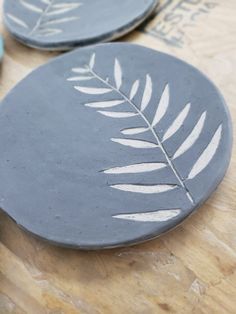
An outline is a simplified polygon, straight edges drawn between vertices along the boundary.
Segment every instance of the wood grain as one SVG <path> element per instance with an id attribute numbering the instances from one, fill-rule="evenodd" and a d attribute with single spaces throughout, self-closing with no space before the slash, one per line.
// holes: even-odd
<path id="1" fill-rule="evenodd" d="M 236 313 L 236 227 L 236 151 L 234 146 L 231 165 L 223 182 L 208 202 L 178 228 L 156 240 L 138 246 L 101 252 L 82 252 L 55 247 L 35 238 L 21 230 L 8 216 L 1 212 L 0 217 L 0 313 L 61 314 L 88 313 L 125 313 L 150 314 L 174 313 L 213 314 Z M 235 18 L 236 2 L 232 0 L 224 1 L 189 0 L 175 1 L 161 1 L 162 11 L 145 26 L 129 35 L 124 40 L 139 43 L 176 56 L 196 66 L 212 79 L 221 90 L 231 111 L 232 118 L 236 123 L 236 75 L 236 22 Z M 1 100 L 10 89 L 33 69 L 56 55 L 56 53 L 42 52 L 28 48 L 16 42 L 6 31 L 1 20 L 0 25 L 5 41 L 5 53 L 1 71 L 0 84 Z M 1 8 L 4 1 L 0 0 Z"/>

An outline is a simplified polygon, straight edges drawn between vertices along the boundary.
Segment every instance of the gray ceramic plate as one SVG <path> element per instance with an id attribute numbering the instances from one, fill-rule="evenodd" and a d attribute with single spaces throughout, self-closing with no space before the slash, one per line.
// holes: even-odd
<path id="1" fill-rule="evenodd" d="M 4 49 L 3 46 L 3 40 L 1 34 L 0 37 L 0 62 L 1 60 L 2 59 L 4 50 L 2 49 Z"/>
<path id="2" fill-rule="evenodd" d="M 112 40 L 128 33 L 140 24 L 151 14 L 158 2 L 157 0 L 81 0 L 5 0 L 4 5 L 4 17 L 5 23 L 10 32 L 20 41 L 27 45 L 41 49 L 56 50 L 64 50 L 71 49 L 78 45 L 88 45 L 94 43 Z"/>
<path id="3" fill-rule="evenodd" d="M 230 159 L 232 138 L 229 114 L 222 96 L 212 83 L 195 68 L 171 56 L 136 45 L 118 43 L 114 44 L 104 44 L 79 49 L 55 59 L 34 71 L 14 88 L 3 101 L 0 108 L 0 206 L 21 226 L 39 236 L 60 245 L 89 249 L 104 248 L 128 245 L 144 241 L 158 236 L 179 224 L 208 198 L 223 178 Z"/>

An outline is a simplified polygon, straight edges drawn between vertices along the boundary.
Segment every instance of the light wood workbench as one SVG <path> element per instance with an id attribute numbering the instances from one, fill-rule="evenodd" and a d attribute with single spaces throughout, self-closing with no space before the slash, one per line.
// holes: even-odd
<path id="1" fill-rule="evenodd" d="M 127 314 L 131 313 L 148 314 L 175 313 L 212 314 L 236 313 L 236 151 L 234 147 L 231 165 L 223 182 L 208 202 L 178 228 L 156 240 L 138 246 L 101 252 L 83 252 L 58 248 L 36 239 L 22 231 L 4 213 L 0 213 L 0 313 L 59 314 L 90 313 Z M 162 11 L 147 27 L 128 36 L 124 40 L 135 42 L 175 55 L 196 66 L 211 78 L 222 91 L 229 106 L 234 123 L 236 123 L 236 0 L 194 0 L 162 1 Z M 0 19 L 0 27 L 5 39 L 5 51 L 0 80 L 0 100 L 18 82 L 33 69 L 44 63 L 57 54 L 37 51 L 23 46 L 12 39 L 4 29 Z M 0 0 L 0 8 L 4 1 Z"/>

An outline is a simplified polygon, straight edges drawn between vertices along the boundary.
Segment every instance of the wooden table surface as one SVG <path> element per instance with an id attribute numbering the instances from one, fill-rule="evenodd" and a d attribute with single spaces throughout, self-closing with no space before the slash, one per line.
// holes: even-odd
<path id="1" fill-rule="evenodd" d="M 234 147 L 231 165 L 223 182 L 211 198 L 191 217 L 176 229 L 160 238 L 138 246 L 97 252 L 84 252 L 55 247 L 35 238 L 21 230 L 5 213 L 0 213 L 0 314 L 17 313 L 41 314 L 110 313 L 126 314 L 133 313 L 148 314 L 155 313 L 213 314 L 236 313 L 236 157 L 236 151 Z M 236 4 L 235 0 L 177 0 L 161 1 L 158 15 L 146 25 L 124 38 L 125 41 L 136 42 L 174 55 L 196 66 L 212 79 L 221 90 L 229 106 L 233 120 L 236 124 Z M 0 76 L 0 100 L 18 82 L 32 70 L 57 54 L 37 51 L 21 45 L 9 36 L 0 19 L 0 28 L 5 40 L 5 53 Z M 0 8 L 4 1 L 0 0 Z"/>

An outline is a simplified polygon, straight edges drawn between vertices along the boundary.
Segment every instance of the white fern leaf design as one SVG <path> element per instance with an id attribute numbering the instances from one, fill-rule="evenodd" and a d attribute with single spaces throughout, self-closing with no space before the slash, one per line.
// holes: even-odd
<path id="1" fill-rule="evenodd" d="M 74 86 L 78 91 L 89 94 L 100 94 L 112 92 L 113 98 L 116 93 L 118 99 L 113 100 L 109 99 L 84 104 L 88 107 L 102 109 L 126 104 L 133 111 L 118 112 L 98 110 L 97 112 L 111 118 L 129 118 L 137 116 L 143 121 L 143 126 L 129 126 L 119 131 L 123 134 L 131 136 L 148 132 L 152 136 L 153 140 L 149 140 L 126 138 L 111 138 L 111 141 L 127 147 L 139 149 L 158 149 L 158 154 L 162 152 L 164 159 L 162 162 L 144 162 L 137 164 L 125 165 L 104 170 L 100 170 L 106 175 L 135 174 L 154 171 L 168 167 L 176 179 L 173 184 L 156 184 L 122 183 L 110 185 L 110 187 L 127 192 L 131 192 L 148 194 L 152 194 L 170 191 L 177 188 L 182 189 L 185 193 L 186 199 L 193 205 L 195 205 L 195 201 L 191 191 L 187 188 L 186 181 L 188 179 L 192 179 L 199 173 L 209 164 L 215 153 L 221 137 L 221 125 L 207 147 L 198 159 L 189 174 L 187 179 L 183 179 L 181 175 L 172 160 L 174 160 L 182 155 L 193 146 L 201 135 L 205 122 L 207 112 L 203 112 L 191 131 L 177 149 L 171 158 L 165 147 L 165 141 L 170 140 L 173 135 L 177 133 L 184 124 L 189 115 L 191 108 L 191 102 L 187 103 L 181 111 L 179 112 L 165 132 L 161 140 L 159 133 L 155 128 L 165 115 L 170 105 L 170 94 L 169 83 L 166 84 L 159 100 L 153 119 L 149 120 L 144 111 L 150 103 L 153 92 L 153 85 L 151 75 L 147 74 L 142 98 L 140 107 L 133 101 L 140 87 L 141 80 L 137 79 L 133 83 L 128 96 L 121 90 L 122 84 L 122 69 L 119 60 L 115 57 L 114 68 L 114 85 L 110 82 L 113 80 L 106 76 L 103 78 L 96 72 L 88 66 L 84 68 L 73 68 L 72 71 L 76 71 L 84 73 L 89 76 L 93 76 L 103 87 L 99 88 Z M 137 118 L 132 120 L 136 122 Z M 94 66 L 95 60 L 92 65 Z"/>
<path id="2" fill-rule="evenodd" d="M 142 213 L 124 214 L 115 215 L 112 217 L 119 219 L 135 221 L 140 222 L 162 222 L 167 221 L 174 218 L 180 214 L 182 210 L 178 209 L 171 209 L 169 210 L 160 210 L 149 212 Z"/>
<path id="3" fill-rule="evenodd" d="M 152 142 L 140 140 L 128 139 L 115 138 L 111 138 L 112 141 L 118 143 L 122 145 L 131 147 L 136 148 L 144 148 L 142 149 L 149 148 L 154 148 L 158 147 L 158 144 Z"/>
<path id="4" fill-rule="evenodd" d="M 6 14 L 9 19 L 13 22 L 19 26 L 23 27 L 27 29 L 29 28 L 27 24 L 22 20 L 16 17 L 16 16 L 9 13 Z"/>
<path id="5" fill-rule="evenodd" d="M 117 106 L 124 103 L 126 101 L 122 100 L 111 100 L 111 101 L 95 102 L 85 104 L 85 106 L 92 108 L 109 108 Z"/>
<path id="6" fill-rule="evenodd" d="M 146 194 L 156 194 L 166 192 L 174 189 L 178 187 L 177 185 L 167 184 L 150 185 L 132 184 L 118 184 L 114 185 L 111 185 L 112 188 L 127 192 L 139 193 Z"/>
<path id="7" fill-rule="evenodd" d="M 135 127 L 133 128 L 129 128 L 121 130 L 121 133 L 125 135 L 134 135 L 143 133 L 149 131 L 147 130 L 151 130 L 147 127 Z"/>
<path id="8" fill-rule="evenodd" d="M 99 110 L 98 112 L 103 115 L 108 117 L 115 118 L 128 118 L 132 117 L 137 116 L 137 113 L 131 112 L 115 112 L 105 111 L 101 111 Z"/>
<path id="9" fill-rule="evenodd" d="M 206 116 L 206 110 L 201 116 L 191 132 L 185 140 L 180 146 L 175 153 L 172 158 L 173 159 L 175 159 L 179 157 L 192 147 L 199 137 L 201 133 L 205 122 Z"/>
<path id="10" fill-rule="evenodd" d="M 146 75 L 146 80 L 143 96 L 141 104 L 141 111 L 144 111 L 149 103 L 152 95 L 152 82 L 151 78 L 149 74 Z"/>
<path id="11" fill-rule="evenodd" d="M 116 88 L 119 90 L 122 84 L 122 72 L 120 64 L 118 60 L 116 58 L 115 60 L 114 73 Z"/>
<path id="12" fill-rule="evenodd" d="M 93 69 L 95 64 L 95 57 L 96 57 L 95 53 L 93 53 L 90 59 L 89 65 L 90 69 Z"/>
<path id="13" fill-rule="evenodd" d="M 162 140 L 163 142 L 168 139 L 172 137 L 180 128 L 183 124 L 189 112 L 191 105 L 192 104 L 188 103 L 176 118 L 174 121 L 165 133 Z"/>
<path id="14" fill-rule="evenodd" d="M 159 104 L 156 111 L 152 124 L 152 125 L 154 128 L 163 117 L 165 114 L 169 105 L 169 86 L 168 83 L 165 87 L 160 99 Z"/>
<path id="15" fill-rule="evenodd" d="M 97 95 L 99 95 L 109 93 L 113 90 L 109 88 L 94 88 L 78 86 L 75 86 L 74 88 L 79 91 L 86 94 Z"/>
<path id="16" fill-rule="evenodd" d="M 63 13 L 67 13 L 65 12 L 72 10 L 70 9 L 66 9 L 62 8 L 64 9 L 60 9 L 47 12 L 45 15 L 50 17 L 51 16 L 58 15 Z"/>
<path id="17" fill-rule="evenodd" d="M 112 138 L 111 140 L 120 144 L 123 145 L 134 148 L 141 148 L 145 149 L 150 148 L 160 148 L 164 155 L 168 166 L 173 172 L 181 187 L 185 190 L 186 196 L 193 205 L 194 201 L 184 182 L 172 163 L 172 161 L 168 155 L 156 131 L 145 115 L 132 100 L 131 98 L 134 97 L 138 90 L 140 81 L 138 79 L 133 83 L 130 94 L 130 98 L 128 98 L 122 91 L 118 89 L 110 83 L 109 77 L 101 78 L 94 70 L 90 69 L 89 73 L 101 83 L 108 88 L 112 90 L 118 94 L 123 100 L 135 110 L 136 114 L 142 118 L 146 125 L 146 127 L 131 127 L 121 130 L 121 133 L 127 135 L 133 135 L 142 133 L 150 131 L 154 137 L 154 142 L 145 141 L 137 139 L 134 140 L 130 139 L 117 139 Z M 159 102 L 158 111 L 163 117 L 169 105 L 169 88 L 167 83 L 161 98 Z M 147 75 L 146 80 L 146 85 L 150 87 L 151 78 L 149 79 Z M 106 116 L 114 117 L 114 113 L 106 112 Z M 120 63 L 116 61 L 117 67 L 121 70 Z M 117 116 L 121 117 L 119 112 Z M 119 75 L 122 76 L 122 73 Z M 75 68 L 71 69 L 74 70 Z M 89 69 L 89 67 L 86 68 Z"/>
<path id="18" fill-rule="evenodd" d="M 72 72 L 77 73 L 78 73 L 82 74 L 89 73 L 89 69 L 85 68 L 72 68 Z"/>
<path id="19" fill-rule="evenodd" d="M 206 168 L 214 156 L 216 152 L 220 142 L 222 133 L 222 125 L 220 125 L 216 131 L 210 142 L 200 156 L 194 165 L 192 169 L 189 174 L 188 179 L 192 179 L 196 177 L 200 172 Z"/>
<path id="20" fill-rule="evenodd" d="M 53 4 L 52 7 L 53 8 L 60 8 L 67 9 L 71 8 L 69 9 L 74 9 L 79 7 L 83 4 L 76 2 L 72 3 L 71 1 L 71 3 L 66 2 L 64 3 Z"/>
<path id="21" fill-rule="evenodd" d="M 51 0 L 41 0 L 42 3 L 46 4 L 50 4 L 51 2 Z"/>
<path id="22" fill-rule="evenodd" d="M 66 23 L 72 21 L 80 19 L 78 18 L 80 17 L 72 16 L 70 17 L 68 17 L 56 19 L 43 22 L 42 25 L 43 27 L 52 25 Z"/>
<path id="23" fill-rule="evenodd" d="M 37 35 L 42 36 L 49 36 L 61 33 L 63 31 L 60 29 L 40 29 L 37 34 Z"/>
<path id="24" fill-rule="evenodd" d="M 136 164 L 120 167 L 116 167 L 104 170 L 103 172 L 107 174 L 117 174 L 134 173 L 138 173 L 149 172 L 161 169 L 166 167 L 166 163 L 157 162 L 153 163 L 149 162 L 151 163 L 142 163 Z"/>
<path id="25" fill-rule="evenodd" d="M 20 0 L 21 5 L 30 10 L 37 13 L 41 13 L 44 11 L 39 7 L 37 7 L 37 6 L 30 3 L 24 0 Z"/>
<path id="26" fill-rule="evenodd" d="M 70 81 L 84 81 L 93 79 L 95 77 L 89 76 L 74 76 L 76 77 L 71 77 L 66 80 Z"/>
<path id="27" fill-rule="evenodd" d="M 140 83 L 139 80 L 137 80 L 133 83 L 130 93 L 130 96 L 129 97 L 131 101 L 135 96 L 137 93 L 139 86 Z"/>
<path id="28" fill-rule="evenodd" d="M 71 11 L 75 9 L 77 7 L 73 6 L 74 7 L 70 6 L 68 7 L 64 7 L 53 10 L 46 13 L 47 16 L 53 16 L 66 13 Z M 79 4 L 76 6 L 78 7 L 81 5 Z"/>

